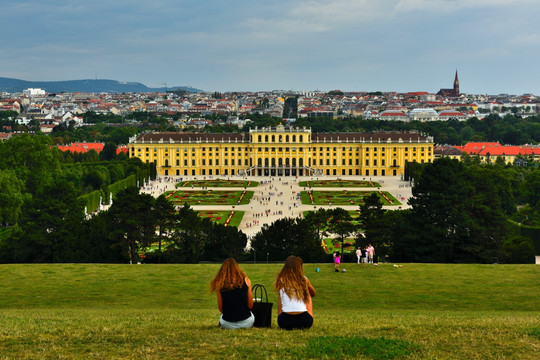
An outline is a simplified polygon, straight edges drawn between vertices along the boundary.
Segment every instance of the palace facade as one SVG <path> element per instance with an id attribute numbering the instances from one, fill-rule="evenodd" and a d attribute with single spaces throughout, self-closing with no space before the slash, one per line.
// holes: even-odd
<path id="1" fill-rule="evenodd" d="M 129 157 L 139 157 L 143 162 L 156 162 L 158 175 L 173 176 L 201 175 L 234 176 L 359 176 L 398 176 L 403 174 L 406 162 L 415 162 L 424 163 L 433 161 L 433 138 L 416 132 L 331 133 L 312 133 L 311 129 L 280 126 L 274 127 L 250 129 L 249 133 L 200 133 L 166 132 L 145 133 L 131 140 L 129 146 Z"/>

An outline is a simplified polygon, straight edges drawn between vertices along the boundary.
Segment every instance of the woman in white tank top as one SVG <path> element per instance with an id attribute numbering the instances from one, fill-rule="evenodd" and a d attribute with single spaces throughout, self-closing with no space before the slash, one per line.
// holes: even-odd
<path id="1" fill-rule="evenodd" d="M 291 255 L 286 260 L 284 266 L 278 275 L 275 283 L 275 287 L 279 294 L 278 313 L 278 323 L 279 327 L 287 330 L 298 329 L 307 329 L 311 327 L 313 323 L 313 314 L 312 297 L 316 294 L 315 290 L 309 281 L 304 275 L 302 267 L 303 262 L 301 258 Z"/>

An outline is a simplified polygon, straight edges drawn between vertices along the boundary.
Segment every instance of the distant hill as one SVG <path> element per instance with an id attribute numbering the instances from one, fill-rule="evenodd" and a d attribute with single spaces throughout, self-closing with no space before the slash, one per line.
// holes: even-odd
<path id="1" fill-rule="evenodd" d="M 44 90 L 48 93 L 73 92 L 98 93 L 100 92 L 113 93 L 135 92 L 139 93 L 150 92 L 162 92 L 174 90 L 185 90 L 191 92 L 201 92 L 201 90 L 186 86 L 175 86 L 156 88 L 150 88 L 143 84 L 138 82 L 120 82 L 115 80 L 101 79 L 94 80 L 90 79 L 82 80 L 54 81 L 28 81 L 10 78 L 0 77 L 0 92 L 18 93 L 28 88 L 39 88 Z"/>

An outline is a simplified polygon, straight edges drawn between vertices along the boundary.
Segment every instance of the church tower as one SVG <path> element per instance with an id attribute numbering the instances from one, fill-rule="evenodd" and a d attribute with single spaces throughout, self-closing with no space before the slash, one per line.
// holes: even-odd
<path id="1" fill-rule="evenodd" d="M 459 84 L 457 68 L 456 71 L 454 83 L 453 89 L 454 91 L 454 96 L 456 96 L 456 97 L 460 95 Z"/>

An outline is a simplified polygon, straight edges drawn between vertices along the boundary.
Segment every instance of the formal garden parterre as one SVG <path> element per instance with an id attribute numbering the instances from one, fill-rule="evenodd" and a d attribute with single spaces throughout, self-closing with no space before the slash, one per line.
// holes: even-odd
<path id="1" fill-rule="evenodd" d="M 186 203 L 189 205 L 238 205 L 249 204 L 254 192 L 245 190 L 241 191 L 233 191 L 213 190 L 201 190 L 197 191 L 179 190 L 167 191 L 165 195 L 167 199 L 173 202 L 175 206 L 181 206 Z"/>
<path id="2" fill-rule="evenodd" d="M 197 212 L 199 216 L 203 218 L 207 218 L 212 221 L 227 226 L 231 226 L 238 227 L 244 215 L 244 211 L 227 210 L 223 211 L 213 210 L 199 210 Z"/>
<path id="3" fill-rule="evenodd" d="M 332 180 L 320 180 L 300 181 L 299 184 L 300 187 L 346 187 L 350 188 L 359 187 L 375 187 L 379 188 L 381 186 L 378 182 L 374 182 L 370 180 L 360 180 L 340 179 Z"/>
<path id="4" fill-rule="evenodd" d="M 302 191 L 301 196 L 302 204 L 325 205 L 359 205 L 364 203 L 364 198 L 370 196 L 373 191 L 350 191 L 346 190 L 340 191 L 315 191 L 312 190 L 308 191 Z M 375 191 L 384 205 L 402 205 L 393 195 L 386 191 Z"/>
<path id="5" fill-rule="evenodd" d="M 178 188 L 208 187 L 228 187 L 237 188 L 258 187 L 258 181 L 244 180 L 236 180 L 214 179 L 210 179 L 208 180 L 205 179 L 201 180 L 193 180 L 181 181 L 175 185 Z"/>

